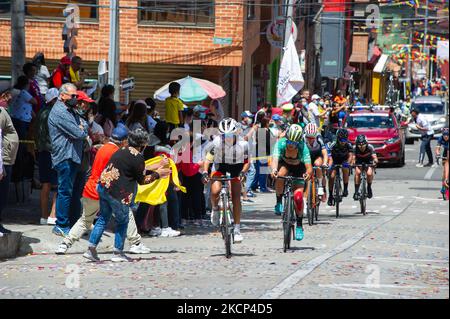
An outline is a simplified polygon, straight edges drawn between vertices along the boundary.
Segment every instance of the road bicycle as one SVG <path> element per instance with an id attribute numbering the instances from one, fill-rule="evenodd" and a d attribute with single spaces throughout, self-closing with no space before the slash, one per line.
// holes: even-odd
<path id="1" fill-rule="evenodd" d="M 222 186 L 219 196 L 220 217 L 219 218 L 219 226 L 225 246 L 225 254 L 226 258 L 230 259 L 232 255 L 231 248 L 231 244 L 234 243 L 234 221 L 232 215 L 232 204 L 229 187 L 229 182 L 235 179 L 228 177 L 213 177 L 210 181 L 217 182 L 221 182 Z"/>
<path id="2" fill-rule="evenodd" d="M 318 221 L 318 217 L 321 200 L 318 194 L 318 185 L 317 170 L 321 169 L 322 170 L 324 166 L 320 167 L 313 167 L 314 176 L 308 184 L 308 189 L 307 210 L 308 225 L 313 226 L 315 221 Z"/>
<path id="3" fill-rule="evenodd" d="M 341 170 L 343 167 L 343 165 L 339 165 L 335 164 L 337 165 L 333 165 L 333 170 L 337 171 L 336 172 L 336 177 L 335 175 L 333 194 L 334 199 L 336 208 L 336 218 L 339 218 L 340 210 L 340 203 L 342 202 L 343 198 L 342 179 L 341 174 Z"/>
<path id="4" fill-rule="evenodd" d="M 352 167 L 357 168 L 361 168 L 361 179 L 359 188 L 358 193 L 359 203 L 360 201 L 361 212 L 364 216 L 367 215 L 366 207 L 368 195 L 367 190 L 367 169 L 371 167 L 375 169 L 375 165 L 364 164 L 360 164 L 362 165 L 356 165 Z"/>
<path id="5" fill-rule="evenodd" d="M 294 182 L 299 181 L 305 181 L 303 178 L 288 176 L 285 177 L 279 176 L 276 178 L 280 179 L 285 180 L 285 187 L 283 196 L 284 202 L 284 212 L 282 217 L 283 229 L 283 246 L 285 254 L 289 248 L 290 250 L 291 239 L 295 238 L 295 230 L 297 218 L 296 216 L 294 202 Z"/>

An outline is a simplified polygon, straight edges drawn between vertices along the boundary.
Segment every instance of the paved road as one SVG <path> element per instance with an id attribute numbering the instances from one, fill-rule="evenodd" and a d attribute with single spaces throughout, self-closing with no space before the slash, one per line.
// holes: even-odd
<path id="1" fill-rule="evenodd" d="M 131 263 L 113 264 L 107 260 L 112 248 L 113 236 L 107 233 L 100 245 L 101 258 L 106 260 L 98 264 L 88 263 L 80 256 L 87 246 L 86 239 L 75 245 L 66 257 L 52 254 L 60 239 L 50 234 L 51 227 L 17 223 L 21 218 L 30 219 L 30 208 L 15 205 L 8 214 L 11 229 L 23 231 L 27 244 L 22 248 L 32 250 L 33 254 L 0 263 L 0 298 L 300 298 L 449 298 L 449 219 L 448 204 L 439 199 L 440 169 L 416 168 L 414 160 L 417 156 L 417 144 L 408 146 L 406 168 L 382 168 L 378 170 L 374 199 L 368 203 L 369 216 L 362 216 L 355 202 L 349 198 L 345 200 L 342 217 L 336 220 L 333 208 L 322 206 L 319 225 L 305 228 L 305 240 L 293 243 L 294 249 L 286 253 L 282 253 L 282 234 L 280 220 L 273 215 L 274 195 L 259 195 L 254 204 L 245 206 L 243 226 L 244 244 L 232 246 L 235 254 L 230 260 L 225 259 L 222 239 L 212 228 L 188 228 L 184 236 L 171 239 L 144 238 L 144 243 L 153 249 L 151 255 L 136 257 Z"/>

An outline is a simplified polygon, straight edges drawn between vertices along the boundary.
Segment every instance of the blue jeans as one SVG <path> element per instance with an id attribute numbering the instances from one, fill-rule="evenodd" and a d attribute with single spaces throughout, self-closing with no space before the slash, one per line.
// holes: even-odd
<path id="1" fill-rule="evenodd" d="M 251 185 L 251 189 L 255 190 L 258 188 L 258 184 L 259 186 L 261 191 L 263 192 L 267 191 L 267 176 L 269 175 L 261 173 L 262 169 L 264 169 L 265 170 L 268 165 L 267 163 L 262 163 L 258 159 L 255 163 L 256 176 L 255 177 L 252 184 Z"/>
<path id="2" fill-rule="evenodd" d="M 7 204 L 10 184 L 12 172 L 12 166 L 10 165 L 5 165 L 3 168 L 3 178 L 0 182 L 0 221 L 1 223 L 1 218 L 2 212 L 4 208 Z"/>
<path id="3" fill-rule="evenodd" d="M 73 187 L 71 202 L 70 207 L 70 212 L 69 216 L 70 228 L 77 222 L 80 217 L 82 213 L 82 206 L 81 199 L 82 195 L 87 179 L 87 172 L 79 171 L 76 175 Z"/>
<path id="4" fill-rule="evenodd" d="M 60 228 L 67 229 L 70 227 L 70 208 L 72 201 L 74 185 L 75 181 L 80 165 L 70 160 L 66 160 L 55 166 L 58 176 L 58 191 L 56 203 L 56 213 L 57 221 L 56 223 Z"/>
<path id="5" fill-rule="evenodd" d="M 247 175 L 246 186 L 246 190 L 247 192 L 251 190 L 251 185 L 252 185 L 256 175 L 255 164 L 252 162 L 251 161 Z"/>
<path id="6" fill-rule="evenodd" d="M 114 212 L 116 225 L 115 232 L 115 238 L 114 247 L 116 251 L 123 251 L 124 247 L 124 243 L 126 238 L 129 219 L 129 206 L 123 204 L 118 200 L 114 198 L 106 192 L 105 188 L 101 186 L 97 187 L 100 199 L 100 216 L 96 223 L 89 240 L 89 247 L 97 247 L 98 244 Z"/>

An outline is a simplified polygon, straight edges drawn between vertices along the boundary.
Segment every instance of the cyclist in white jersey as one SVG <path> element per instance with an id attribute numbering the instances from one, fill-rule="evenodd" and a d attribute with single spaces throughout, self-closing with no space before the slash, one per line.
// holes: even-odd
<path id="1" fill-rule="evenodd" d="M 215 138 L 208 148 L 206 158 L 204 164 L 203 183 L 209 182 L 208 170 L 212 162 L 216 170 L 212 173 L 212 177 L 220 177 L 225 176 L 228 172 L 233 179 L 231 182 L 231 194 L 233 205 L 233 214 L 235 226 L 234 229 L 234 239 L 235 243 L 241 243 L 243 240 L 240 230 L 240 223 L 242 207 L 241 200 L 241 180 L 245 175 L 249 168 L 249 149 L 248 142 L 237 134 L 238 128 L 238 124 L 234 119 L 226 118 L 220 122 L 219 127 L 220 135 Z M 222 186 L 221 182 L 215 181 L 211 183 L 211 196 L 212 206 L 211 221 L 213 225 L 218 226 L 220 214 L 220 209 L 218 206 L 219 196 Z"/>

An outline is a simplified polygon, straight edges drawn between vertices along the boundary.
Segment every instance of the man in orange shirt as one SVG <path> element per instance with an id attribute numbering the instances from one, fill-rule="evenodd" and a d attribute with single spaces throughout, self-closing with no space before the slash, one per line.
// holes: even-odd
<path id="1" fill-rule="evenodd" d="M 92 168 L 91 174 L 84 188 L 83 195 L 83 213 L 81 217 L 72 228 L 67 236 L 59 246 L 55 253 L 59 255 L 64 255 L 71 246 L 82 237 L 84 233 L 90 229 L 93 223 L 100 206 L 99 199 L 99 195 L 97 191 L 97 186 L 100 176 L 114 153 L 127 145 L 128 130 L 124 125 L 120 124 L 113 130 L 109 143 L 105 144 L 97 153 Z M 143 254 L 150 253 L 150 249 L 144 246 L 141 242 L 141 236 L 138 234 L 136 225 L 132 211 L 130 209 L 127 237 L 131 244 L 130 253 L 139 254 Z"/>

